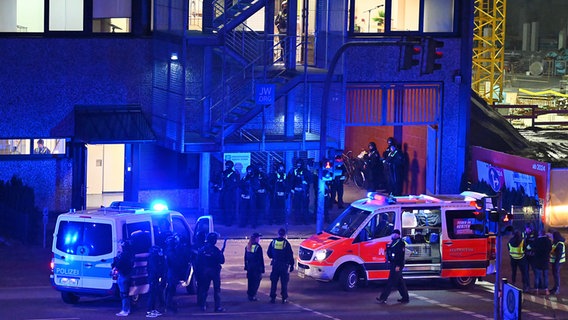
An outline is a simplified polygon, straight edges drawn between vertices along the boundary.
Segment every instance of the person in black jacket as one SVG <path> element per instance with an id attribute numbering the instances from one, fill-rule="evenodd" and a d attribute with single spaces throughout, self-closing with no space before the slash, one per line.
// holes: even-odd
<path id="1" fill-rule="evenodd" d="M 244 261 L 244 268 L 247 272 L 247 294 L 249 301 L 257 301 L 257 297 L 256 297 L 262 277 L 262 275 L 265 271 L 263 252 L 262 248 L 259 243 L 261 234 L 256 232 L 251 235 L 251 236 L 247 245 L 245 248 Z"/>
<path id="2" fill-rule="evenodd" d="M 175 234 L 166 238 L 166 247 L 165 252 L 167 267 L 166 279 L 167 283 L 165 290 L 165 297 L 166 309 L 173 312 L 177 312 L 177 304 L 174 300 L 178 285 L 184 278 L 191 259 L 191 248 L 187 247 L 186 242 L 181 239 L 180 235 Z"/>
<path id="3" fill-rule="evenodd" d="M 540 292 L 539 291 L 546 295 L 549 295 L 548 282 L 549 284 L 548 276 L 549 262 L 549 258 L 552 247 L 552 241 L 548 236 L 543 227 L 539 232 L 537 237 L 532 246 L 535 253 L 534 258 L 535 284 L 536 294 Z"/>
<path id="4" fill-rule="evenodd" d="M 215 312 L 223 312 L 226 310 L 221 307 L 221 300 L 220 296 L 221 286 L 220 272 L 225 260 L 223 252 L 216 247 L 218 236 L 216 233 L 212 232 L 207 235 L 205 245 L 200 248 L 197 255 L 196 264 L 197 283 L 198 289 L 197 302 L 199 307 L 204 311 L 208 308 L 206 303 L 209 287 L 213 281 Z"/>
<path id="5" fill-rule="evenodd" d="M 121 242 L 122 250 L 114 259 L 111 265 L 113 269 L 118 275 L 118 281 L 117 279 L 121 299 L 122 307 L 120 312 L 115 315 L 117 316 L 128 316 L 130 312 L 130 300 L 129 291 L 131 283 L 131 276 L 134 268 L 135 260 L 135 254 L 130 241 L 126 240 Z"/>
<path id="6" fill-rule="evenodd" d="M 288 296 L 288 292 L 287 288 L 289 280 L 289 272 L 294 271 L 294 258 L 291 245 L 285 237 L 286 233 L 285 228 L 280 228 L 278 232 L 279 237 L 272 240 L 272 241 L 267 251 L 268 257 L 272 259 L 271 266 L 272 264 L 272 270 L 270 275 L 271 285 L 270 293 L 271 303 L 275 303 L 277 286 L 279 279 L 281 283 L 281 291 L 282 303 L 287 303 Z"/>
<path id="7" fill-rule="evenodd" d="M 397 300 L 402 303 L 409 303 L 409 297 L 406 285 L 402 274 L 405 263 L 405 245 L 400 236 L 400 230 L 394 229 L 391 236 L 392 241 L 387 247 L 387 259 L 389 263 L 390 269 L 389 277 L 387 283 L 380 296 L 376 298 L 380 304 L 384 304 L 390 294 L 393 287 L 397 287 L 402 299 Z"/>
<path id="8" fill-rule="evenodd" d="M 283 163 L 279 163 L 276 168 L 276 171 L 271 173 L 270 182 L 271 199 L 270 206 L 270 210 L 269 225 L 273 222 L 277 224 L 282 224 L 285 222 L 286 214 L 286 203 L 290 189 L 289 191 L 286 171 Z"/>
<path id="9" fill-rule="evenodd" d="M 165 255 L 162 248 L 156 245 L 150 248 L 149 252 L 147 268 L 148 272 L 148 276 L 149 292 L 147 310 L 147 317 L 156 317 L 161 315 L 164 310 L 165 306 L 164 294 L 167 269 Z"/>
<path id="10" fill-rule="evenodd" d="M 224 163 L 226 168 L 222 174 L 222 182 L 220 186 L 216 186 L 218 191 L 220 191 L 220 198 L 222 213 L 222 220 L 226 226 L 231 226 L 235 222 L 236 214 L 237 195 L 238 187 L 240 179 L 239 172 L 234 169 L 234 161 L 229 160 Z"/>

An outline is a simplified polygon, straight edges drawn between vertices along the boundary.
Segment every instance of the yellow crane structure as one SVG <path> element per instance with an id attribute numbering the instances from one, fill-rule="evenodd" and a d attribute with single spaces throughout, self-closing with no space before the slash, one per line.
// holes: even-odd
<path id="1" fill-rule="evenodd" d="M 474 5 L 473 55 L 472 60 L 472 89 L 480 95 L 489 105 L 503 101 L 504 65 L 506 6 L 506 0 L 475 0 Z"/>

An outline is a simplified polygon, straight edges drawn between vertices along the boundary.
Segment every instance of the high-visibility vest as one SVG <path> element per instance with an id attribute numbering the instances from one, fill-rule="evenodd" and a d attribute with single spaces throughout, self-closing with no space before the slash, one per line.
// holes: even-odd
<path id="1" fill-rule="evenodd" d="M 560 256 L 559 263 L 564 263 L 565 261 L 565 245 L 564 243 L 559 241 L 552 246 L 552 249 L 550 253 L 550 260 L 549 258 L 550 263 L 555 263 L 556 261 L 556 250 L 562 250 L 562 252 Z"/>
<path id="2" fill-rule="evenodd" d="M 524 248 L 523 243 L 524 245 L 524 241 L 523 239 L 517 247 L 512 246 L 510 243 L 508 245 L 511 258 L 518 260 L 518 259 L 522 259 L 524 256 Z"/>
<path id="3" fill-rule="evenodd" d="M 287 243 L 283 240 L 274 240 L 273 245 L 274 249 L 279 250 L 283 250 L 286 244 Z"/>

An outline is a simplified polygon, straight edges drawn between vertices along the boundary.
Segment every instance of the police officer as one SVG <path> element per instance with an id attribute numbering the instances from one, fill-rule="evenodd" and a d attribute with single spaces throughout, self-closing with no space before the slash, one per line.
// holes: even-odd
<path id="1" fill-rule="evenodd" d="M 530 287 L 529 282 L 528 265 L 524 250 L 524 240 L 522 235 L 519 230 L 514 230 L 513 237 L 509 240 L 508 245 L 511 267 L 512 276 L 511 277 L 512 283 L 515 284 L 516 280 L 517 269 L 519 268 L 521 273 L 522 280 L 523 286 L 523 291 L 528 291 Z"/>
<path id="2" fill-rule="evenodd" d="M 550 254 L 550 262 L 552 269 L 552 274 L 554 281 L 554 286 L 550 289 L 550 293 L 558 295 L 560 292 L 560 274 L 561 266 L 565 261 L 566 252 L 565 245 L 565 240 L 562 236 L 559 231 L 554 231 L 552 235 L 553 236 L 552 243 L 552 248 Z"/>
<path id="3" fill-rule="evenodd" d="M 403 152 L 399 150 L 397 146 L 393 144 L 389 148 L 390 152 L 384 161 L 387 167 L 388 177 L 387 179 L 388 183 L 388 191 L 392 194 L 396 196 L 402 195 L 402 188 L 404 176 L 404 157 Z"/>
<path id="4" fill-rule="evenodd" d="M 249 301 L 257 301 L 257 297 L 256 297 L 262 277 L 262 275 L 265 271 L 263 252 L 262 248 L 259 243 L 261 234 L 256 232 L 251 235 L 251 236 L 247 245 L 245 248 L 244 259 L 244 268 L 247 272 L 247 294 Z"/>
<path id="5" fill-rule="evenodd" d="M 283 224 L 285 220 L 286 216 L 286 201 L 288 196 L 289 190 L 287 182 L 287 176 L 283 162 L 278 164 L 275 171 L 271 174 L 270 179 L 270 189 L 271 193 L 270 212 L 269 223 Z"/>
<path id="6" fill-rule="evenodd" d="M 177 304 L 174 300 L 178 284 L 183 279 L 189 265 L 190 258 L 190 248 L 188 248 L 182 243 L 181 238 L 178 234 L 174 234 L 166 239 L 166 247 L 165 251 L 167 267 L 165 295 L 166 310 L 176 313 L 177 311 Z"/>
<path id="7" fill-rule="evenodd" d="M 231 226 L 235 222 L 236 212 L 236 206 L 238 186 L 240 180 L 239 173 L 234 169 L 234 165 L 233 161 L 229 160 L 224 163 L 226 168 L 222 174 L 222 185 L 217 187 L 220 192 L 220 197 L 221 207 L 223 214 L 222 219 L 226 226 Z"/>
<path id="8" fill-rule="evenodd" d="M 331 181 L 331 198 L 333 203 L 337 203 L 340 209 L 344 207 L 343 197 L 344 191 L 344 187 L 343 185 L 346 178 L 346 173 L 347 171 L 341 155 L 336 155 L 333 165 L 333 178 Z"/>
<path id="9" fill-rule="evenodd" d="M 256 216 L 256 211 L 254 207 L 255 199 L 255 194 L 254 189 L 256 184 L 256 172 L 253 166 L 249 165 L 246 169 L 246 175 L 242 179 L 239 184 L 240 195 L 239 210 L 239 215 L 240 219 L 239 223 L 239 227 L 245 227 L 249 221 L 252 223 L 254 228 L 255 226 L 257 217 Z"/>
<path id="10" fill-rule="evenodd" d="M 366 156 L 365 156 L 367 164 L 367 189 L 368 191 L 372 192 L 382 188 L 383 187 L 384 173 L 383 165 L 381 157 L 379 153 L 375 142 L 369 142 L 368 148 L 369 150 Z"/>
<path id="11" fill-rule="evenodd" d="M 253 228 L 255 228 L 259 221 L 259 219 L 267 218 L 267 222 L 270 220 L 267 216 L 266 212 L 267 210 L 267 204 L 269 185 L 269 180 L 267 175 L 264 171 L 263 167 L 259 165 L 256 170 L 256 179 L 254 179 L 253 189 L 255 194 L 254 205 L 256 212 L 256 220 L 253 220 Z"/>
<path id="12" fill-rule="evenodd" d="M 402 274 L 405 262 L 405 243 L 401 239 L 400 234 L 400 230 L 394 229 L 391 235 L 391 242 L 387 247 L 387 259 L 389 263 L 390 269 L 389 277 L 381 295 L 375 299 L 381 304 L 384 304 L 391 292 L 392 288 L 396 286 L 402 298 L 397 300 L 401 303 L 409 303 L 409 297 L 406 285 Z"/>
<path id="13" fill-rule="evenodd" d="M 292 202 L 292 214 L 294 217 L 295 223 L 300 224 L 308 224 L 309 212 L 308 208 L 309 204 L 309 182 L 311 177 L 309 173 L 305 168 L 301 159 L 297 159 L 295 166 L 287 175 L 291 192 Z"/>
<path id="14" fill-rule="evenodd" d="M 272 269 L 270 276 L 271 283 L 270 296 L 270 302 L 275 304 L 277 284 L 280 279 L 282 303 L 287 303 L 288 296 L 288 292 L 287 288 L 289 280 L 289 272 L 292 272 L 294 268 L 294 258 L 292 248 L 290 244 L 285 237 L 286 236 L 286 232 L 284 228 L 280 228 L 278 232 L 278 238 L 273 239 L 267 251 L 268 257 L 272 259 L 271 263 Z"/>
<path id="15" fill-rule="evenodd" d="M 130 302 L 129 291 L 131 282 L 131 278 L 134 267 L 135 259 L 135 254 L 130 241 L 126 240 L 121 242 L 122 250 L 114 259 L 111 266 L 118 275 L 118 281 L 117 279 L 120 294 L 122 307 L 120 312 L 115 315 L 117 316 L 128 316 L 130 312 Z"/>
<path id="16" fill-rule="evenodd" d="M 149 252 L 147 268 L 148 274 L 149 293 L 146 317 L 157 317 L 163 314 L 159 311 L 164 309 L 165 306 L 164 293 L 167 270 L 165 255 L 162 248 L 155 245 L 150 248 Z"/>
<path id="17" fill-rule="evenodd" d="M 211 233 L 207 234 L 205 245 L 200 248 L 197 255 L 196 266 L 198 292 L 197 301 L 199 307 L 205 312 L 207 308 L 206 302 L 209 288 L 212 281 L 213 283 L 215 312 L 223 312 L 226 310 L 221 307 L 221 300 L 220 296 L 221 284 L 220 274 L 222 266 L 226 260 L 223 253 L 216 245 L 218 238 L 217 233 Z"/>

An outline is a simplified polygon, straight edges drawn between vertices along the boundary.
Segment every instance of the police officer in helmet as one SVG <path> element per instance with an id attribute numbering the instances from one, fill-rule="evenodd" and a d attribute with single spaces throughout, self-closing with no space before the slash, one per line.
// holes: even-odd
<path id="1" fill-rule="evenodd" d="M 218 233 L 211 232 L 206 237 L 206 242 L 198 251 L 196 262 L 197 286 L 198 287 L 197 300 L 198 305 L 204 312 L 208 308 L 206 303 L 208 292 L 211 282 L 213 283 L 215 312 L 223 312 L 226 310 L 221 307 L 221 300 L 220 296 L 221 284 L 220 274 L 222 266 L 226 260 L 222 251 L 216 247 L 218 237 Z"/>

